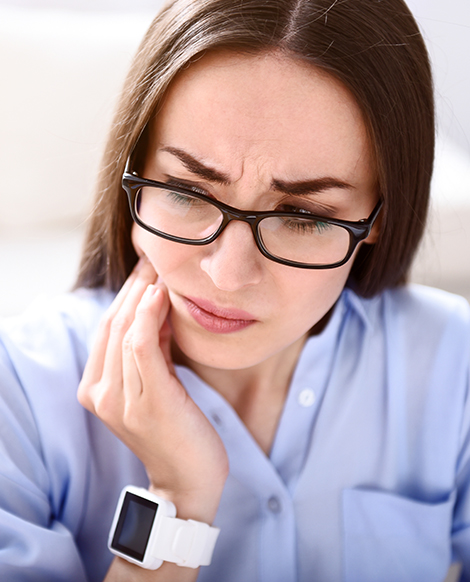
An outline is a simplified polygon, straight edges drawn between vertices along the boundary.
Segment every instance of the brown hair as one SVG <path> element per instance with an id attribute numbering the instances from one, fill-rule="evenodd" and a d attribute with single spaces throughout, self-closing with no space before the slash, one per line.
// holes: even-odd
<path id="1" fill-rule="evenodd" d="M 143 40 L 129 72 L 115 116 L 105 151 L 98 183 L 96 202 L 89 226 L 76 286 L 120 288 L 137 259 L 131 240 L 132 222 L 120 181 L 126 159 L 140 133 L 152 116 L 158 113 L 158 107 L 175 75 L 206 51 L 224 49 L 254 53 L 270 50 L 284 51 L 287 57 L 301 59 L 333 75 L 347 87 L 362 109 L 376 161 L 379 193 L 384 202 L 378 241 L 373 245 L 362 245 L 352 267 L 351 278 L 357 291 L 364 296 L 371 296 L 386 288 L 404 283 L 423 232 L 427 211 L 434 154 L 434 104 L 431 72 L 427 52 L 415 20 L 403 0 L 220 0 L 174 0 L 157 16 Z"/>

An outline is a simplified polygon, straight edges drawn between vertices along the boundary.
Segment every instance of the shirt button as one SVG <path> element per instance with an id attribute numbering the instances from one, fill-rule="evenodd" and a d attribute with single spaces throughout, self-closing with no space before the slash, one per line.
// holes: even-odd
<path id="1" fill-rule="evenodd" d="M 281 512 L 282 508 L 281 502 L 277 496 L 272 496 L 268 499 L 267 504 L 267 506 L 270 512 L 274 513 L 276 514 Z"/>
<path id="2" fill-rule="evenodd" d="M 304 388 L 300 393 L 298 397 L 298 403 L 303 407 L 307 408 L 312 406 L 315 402 L 316 398 L 315 394 L 313 390 L 309 388 Z"/>
<path id="3" fill-rule="evenodd" d="M 217 427 L 222 427 L 224 423 L 223 422 L 222 418 L 220 417 L 218 413 L 215 412 L 211 414 L 212 419 L 215 425 L 219 426 Z"/>

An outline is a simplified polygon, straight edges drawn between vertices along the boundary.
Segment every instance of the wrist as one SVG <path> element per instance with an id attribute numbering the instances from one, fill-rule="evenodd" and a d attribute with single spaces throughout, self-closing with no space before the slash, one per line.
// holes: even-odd
<path id="1" fill-rule="evenodd" d="M 177 516 L 181 519 L 201 521 L 210 525 L 213 523 L 220 503 L 220 499 L 223 491 L 223 484 L 219 488 L 214 487 L 200 491 L 192 490 L 178 493 L 150 485 L 148 491 L 173 503 L 177 510 Z"/>
<path id="2" fill-rule="evenodd" d="M 108 546 L 110 551 L 134 564 L 146 569 L 153 570 L 158 569 L 165 562 L 172 562 L 178 565 L 193 568 L 210 564 L 219 529 L 203 521 L 191 518 L 186 520 L 177 515 L 177 510 L 173 502 L 152 491 L 133 486 L 127 486 L 122 490 L 115 513 L 108 539 Z"/>

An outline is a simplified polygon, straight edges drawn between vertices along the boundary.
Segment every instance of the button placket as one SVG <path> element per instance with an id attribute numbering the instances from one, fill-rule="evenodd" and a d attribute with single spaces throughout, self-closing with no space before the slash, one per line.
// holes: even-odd
<path id="1" fill-rule="evenodd" d="M 224 423 L 219 413 L 217 412 L 212 412 L 211 415 L 210 415 L 215 425 L 216 425 L 220 428 L 224 427 Z"/>
<path id="2" fill-rule="evenodd" d="M 267 507 L 270 512 L 274 514 L 279 514 L 282 510 L 282 505 L 281 501 L 279 497 L 275 495 L 272 495 L 267 501 Z"/>
<path id="3" fill-rule="evenodd" d="M 298 402 L 303 408 L 307 408 L 312 407 L 316 400 L 316 396 L 314 391 L 310 388 L 305 388 L 299 393 L 298 398 Z"/>

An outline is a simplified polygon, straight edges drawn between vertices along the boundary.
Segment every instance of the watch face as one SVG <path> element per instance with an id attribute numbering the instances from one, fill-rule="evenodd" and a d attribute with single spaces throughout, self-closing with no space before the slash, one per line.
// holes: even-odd
<path id="1" fill-rule="evenodd" d="M 158 504 L 142 497 L 126 492 L 119 518 L 111 544 L 112 548 L 138 561 L 143 562 L 145 553 L 154 521 L 158 510 Z"/>

